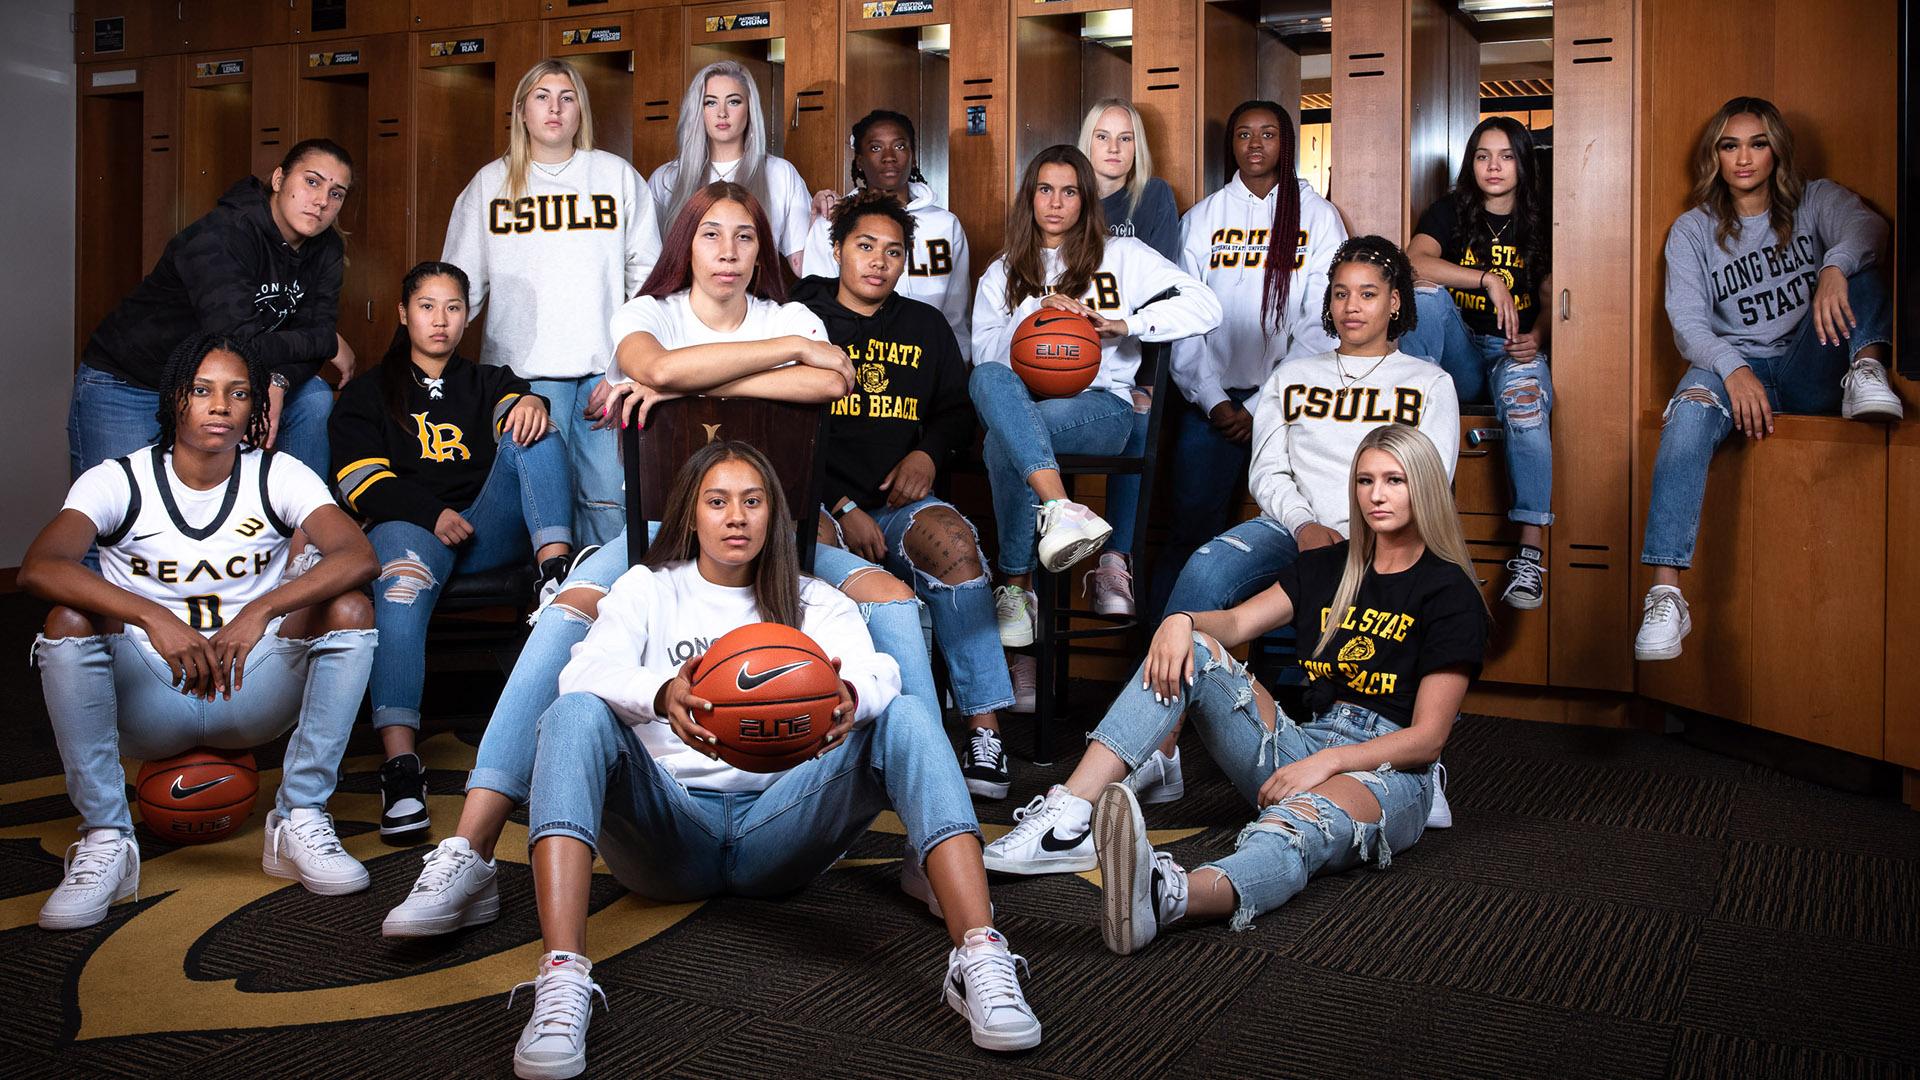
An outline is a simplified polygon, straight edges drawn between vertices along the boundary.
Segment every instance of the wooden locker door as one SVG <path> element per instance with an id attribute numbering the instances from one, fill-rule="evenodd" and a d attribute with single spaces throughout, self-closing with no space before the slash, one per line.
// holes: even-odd
<path id="1" fill-rule="evenodd" d="M 259 46 L 251 51 L 254 74 L 251 119 L 253 127 L 252 172 L 264 183 L 270 183 L 273 172 L 295 140 L 291 135 L 294 119 L 294 47 L 286 45 Z"/>
<path id="2" fill-rule="evenodd" d="M 952 0 L 951 17 L 949 113 L 949 208 L 960 220 L 969 242 L 972 274 L 977 278 L 1002 246 L 1009 193 L 1008 179 L 1012 144 L 1008 0 Z"/>
<path id="3" fill-rule="evenodd" d="M 396 324 L 401 278 L 414 261 L 409 251 L 409 201 L 412 160 L 412 116 L 408 88 L 410 72 L 407 34 L 386 34 L 364 39 L 369 89 L 368 182 L 359 194 L 365 199 L 368 242 L 360 247 L 368 277 L 366 289 L 372 308 L 367 350 L 358 350 L 356 369 L 362 372 L 377 362 L 389 336 L 386 329 Z M 467 355 L 478 356 L 476 337 Z"/>
<path id="4" fill-rule="evenodd" d="M 155 13 L 151 0 L 80 0 L 76 5 L 75 57 L 77 62 L 86 63 L 97 61 L 114 62 L 143 58 L 153 53 Z"/>
<path id="5" fill-rule="evenodd" d="M 412 25 L 410 6 L 403 0 L 287 0 L 289 9 L 286 26 L 291 40 L 296 43 L 337 38 L 355 37 L 404 31 Z M 465 22 L 478 22 L 478 16 L 471 16 Z"/>
<path id="6" fill-rule="evenodd" d="M 677 117 L 687 81 L 684 69 L 684 44 L 687 37 L 684 10 L 676 6 L 639 11 L 632 16 L 634 29 L 632 94 L 633 133 L 632 164 L 648 179 L 663 165 L 677 156 Z M 664 236 L 668 222 L 659 223 Z"/>
<path id="7" fill-rule="evenodd" d="M 553 12 L 545 10 L 548 5 L 538 0 L 411 0 L 411 29 L 435 29 L 501 22 L 531 20 Z"/>
<path id="8" fill-rule="evenodd" d="M 1333 178 L 1330 199 L 1340 210 L 1351 235 L 1377 234 L 1404 244 L 1407 227 L 1406 55 L 1410 33 L 1407 0 L 1347 0 L 1334 20 L 1332 31 L 1332 77 L 1334 105 L 1332 125 Z"/>
<path id="9" fill-rule="evenodd" d="M 839 5 L 818 0 L 787 5 L 785 102 L 781 106 L 786 129 L 784 155 L 801 174 L 810 192 L 824 188 L 840 189 L 846 177 L 843 167 L 846 132 L 840 121 L 839 73 L 841 41 Z"/>
<path id="10" fill-rule="evenodd" d="M 180 178 L 181 67 L 173 56 L 151 58 L 141 64 L 141 80 L 145 85 L 143 104 L 145 163 L 142 173 L 142 272 L 154 266 L 181 224 L 179 204 Z"/>
<path id="11" fill-rule="evenodd" d="M 1142 115 L 1158 175 L 1171 187 L 1178 207 L 1184 210 L 1205 194 L 1199 188 L 1197 164 L 1199 88 L 1199 38 L 1197 20 L 1200 4 L 1193 0 L 1136 0 L 1133 12 L 1133 44 L 1131 52 L 1132 98 Z"/>
<path id="12" fill-rule="evenodd" d="M 195 51 L 239 49 L 288 41 L 285 11 L 280 0 L 160 0 L 155 6 L 156 52 L 190 50 Z"/>
<path id="13" fill-rule="evenodd" d="M 1631 589 L 1637 546 L 1631 532 L 1632 508 L 1632 321 L 1634 110 L 1633 0 L 1566 0 L 1554 9 L 1555 164 L 1553 202 L 1553 251 L 1565 255 L 1553 264 L 1551 304 L 1541 317 L 1553 319 L 1550 349 L 1554 386 L 1555 541 L 1549 558 L 1551 681 L 1558 686 L 1627 691 L 1634 688 L 1631 643 L 1640 615 Z"/>

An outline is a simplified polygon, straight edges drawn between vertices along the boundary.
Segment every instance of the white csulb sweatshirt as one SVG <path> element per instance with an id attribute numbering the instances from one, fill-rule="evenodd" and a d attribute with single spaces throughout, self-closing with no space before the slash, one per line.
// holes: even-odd
<path id="1" fill-rule="evenodd" d="M 599 603 L 597 619 L 558 678 L 558 693 L 587 692 L 600 697 L 628 725 L 656 762 L 688 788 L 721 791 L 760 791 L 782 775 L 745 772 L 689 747 L 654 709 L 655 697 L 689 659 L 697 658 L 728 631 L 762 620 L 751 589 L 713 585 L 699 571 L 697 561 L 686 561 L 655 570 L 639 565 L 623 574 Z M 882 714 L 901 691 L 900 669 L 894 659 L 875 650 L 860 611 L 853 601 L 818 578 L 801 578 L 801 628 L 830 658 L 841 660 L 840 677 L 852 686 L 857 697 L 856 723 L 865 724 Z"/>
<path id="2" fill-rule="evenodd" d="M 1173 379 L 1183 395 L 1205 413 L 1228 398 L 1228 389 L 1260 387 L 1280 361 L 1334 350 L 1338 343 L 1322 327 L 1322 309 L 1334 253 L 1348 236 L 1339 212 L 1304 180 L 1298 181 L 1300 208 L 1299 234 L 1286 303 L 1276 332 L 1269 334 L 1260 322 L 1265 276 L 1265 262 L 1279 186 L 1257 199 L 1236 174 L 1224 187 L 1194 205 L 1182 219 L 1182 268 L 1217 293 L 1224 311 L 1223 323 L 1208 335 L 1183 340 L 1173 348 Z"/>
<path id="3" fill-rule="evenodd" d="M 971 346 L 968 313 L 970 279 L 970 255 L 962 224 L 954 214 L 934 202 L 931 187 L 918 182 L 909 184 L 911 200 L 906 208 L 915 224 L 906 270 L 896 288 L 899 294 L 937 307 L 954 331 L 963 359 L 970 359 Z M 839 277 L 839 265 L 833 254 L 830 217 L 815 218 L 808 235 L 802 269 L 803 276 Z M 850 198 L 860 190 L 855 188 L 844 196 Z"/>
<path id="4" fill-rule="evenodd" d="M 1347 536 L 1350 504 L 1348 486 L 1352 463 L 1362 438 L 1383 423 L 1397 422 L 1415 426 L 1433 442 L 1451 479 L 1457 461 L 1459 434 L 1458 400 L 1451 378 L 1439 365 L 1396 351 L 1384 357 L 1343 356 L 1332 352 L 1281 362 L 1259 393 L 1254 414 L 1249 488 L 1262 512 L 1296 534 L 1303 525 L 1316 522 Z"/>
<path id="5" fill-rule="evenodd" d="M 454 203 L 441 258 L 468 273 L 471 286 L 469 314 L 477 317 L 492 299 L 480 348 L 480 363 L 506 366 L 525 379 L 597 377 L 609 368 L 613 347 L 606 330 L 611 315 L 638 289 L 658 259 L 662 244 L 651 198 L 639 174 L 624 160 L 603 150 L 578 151 L 555 176 L 538 164 L 530 164 L 526 194 L 515 205 L 506 191 L 507 162 L 498 158 L 480 169 Z"/>
<path id="6" fill-rule="evenodd" d="M 1140 361 L 1140 343 L 1169 341 L 1209 332 L 1221 322 L 1220 300 L 1205 285 L 1173 265 L 1140 240 L 1129 237 L 1105 239 L 1103 258 L 1082 301 L 1109 319 L 1125 319 L 1129 335 L 1103 341 L 1101 367 L 1092 384 L 1129 400 Z M 1007 305 L 1007 268 L 1004 253 L 988 267 L 976 288 L 972 332 L 973 362 L 1009 364 L 1009 341 L 1019 322 L 1041 305 L 1043 296 L 1030 297 L 1009 312 Z M 1042 254 L 1047 283 L 1057 282 L 1062 269 L 1059 249 L 1047 249 Z M 1141 308 L 1147 300 L 1172 287 L 1179 294 Z"/>

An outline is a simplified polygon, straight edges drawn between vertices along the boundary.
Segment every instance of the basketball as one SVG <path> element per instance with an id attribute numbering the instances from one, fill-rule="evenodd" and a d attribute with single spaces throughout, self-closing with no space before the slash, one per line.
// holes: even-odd
<path id="1" fill-rule="evenodd" d="M 1077 395 L 1091 385 L 1101 365 L 1101 341 L 1090 320 L 1082 316 L 1050 307 L 1041 307 L 1022 320 L 1015 329 L 1010 346 L 1010 364 L 1036 398 L 1062 398 Z"/>
<path id="2" fill-rule="evenodd" d="M 255 758 L 247 751 L 200 747 L 170 759 L 144 763 L 136 778 L 136 797 L 142 820 L 154 835 L 172 843 L 210 843 L 236 833 L 251 815 L 258 788 Z"/>
<path id="3" fill-rule="evenodd" d="M 694 718 L 718 739 L 717 752 L 723 761 L 745 771 L 760 773 L 784 771 L 816 755 L 833 724 L 832 712 L 840 702 L 840 676 L 817 644 L 800 630 L 774 623 L 755 623 L 735 629 L 712 644 L 696 666 L 690 685 L 693 695 L 713 703 L 713 709 Z"/>

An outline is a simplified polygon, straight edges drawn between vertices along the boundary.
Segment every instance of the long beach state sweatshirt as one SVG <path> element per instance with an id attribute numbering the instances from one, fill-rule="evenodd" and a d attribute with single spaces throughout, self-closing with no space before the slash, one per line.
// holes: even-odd
<path id="1" fill-rule="evenodd" d="M 661 237 L 649 191 L 630 164 L 608 151 L 577 151 L 555 175 L 537 163 L 530 165 L 526 195 L 515 202 L 506 191 L 507 162 L 498 158 L 482 168 L 457 198 L 450 218 L 442 258 L 462 268 L 471 278 L 470 312 L 477 316 L 487 308 L 479 362 L 507 366 L 526 379 L 578 378 L 607 372 L 614 348 L 607 331 L 611 316 L 643 283 L 661 252 Z"/>
<path id="2" fill-rule="evenodd" d="M 1665 249 L 1667 268 L 1665 304 L 1679 350 L 1693 366 L 1726 378 L 1753 356 L 1774 357 L 1785 352 L 1809 311 L 1820 270 L 1832 265 L 1849 276 L 1874 264 L 1887 243 L 1888 223 L 1844 187 L 1824 178 L 1808 184 L 1795 214 L 1790 242 L 1780 246 L 1766 214 L 1742 218 L 1740 231 L 1722 248 L 1715 242 L 1715 217 L 1703 206 L 1683 213 L 1671 227 Z"/>
<path id="3" fill-rule="evenodd" d="M 968 312 L 971 282 L 969 249 L 964 231 L 957 216 L 934 202 L 932 189 L 922 182 L 908 185 L 911 199 L 906 208 L 914 221 L 914 236 L 910 246 L 908 265 L 895 290 L 898 294 L 936 307 L 951 326 L 963 360 L 970 360 L 971 345 Z M 833 254 L 830 218 L 821 216 L 812 222 L 804 254 L 803 276 L 837 278 L 840 268 Z M 846 193 L 850 199 L 858 190 Z"/>
<path id="4" fill-rule="evenodd" d="M 1093 275 L 1086 294 L 1078 298 L 1107 318 L 1125 319 L 1129 335 L 1103 341 L 1101 367 L 1092 384 L 1129 400 L 1140 360 L 1140 342 L 1170 341 L 1210 331 L 1221 322 L 1221 303 L 1205 284 L 1184 272 L 1136 238 L 1107 238 L 1100 267 Z M 974 363 L 1010 363 L 1008 351 L 1012 333 L 1018 323 L 1042 304 L 1043 296 L 1031 296 L 1010 311 L 1007 305 L 1007 265 L 1003 254 L 984 273 L 975 292 L 972 334 Z M 1058 248 L 1043 251 L 1044 280 L 1050 284 L 1059 280 L 1062 262 Z M 1149 299 L 1172 287 L 1179 294 L 1140 308 Z"/>
<path id="5" fill-rule="evenodd" d="M 1257 199 L 1236 174 L 1223 188 L 1191 207 L 1182 222 L 1182 268 L 1214 290 L 1225 312 L 1220 326 L 1209 334 L 1180 341 L 1173 349 L 1173 380 L 1185 397 L 1205 412 L 1227 399 L 1226 389 L 1261 387 L 1281 360 L 1332 351 L 1338 343 L 1322 327 L 1321 314 L 1333 255 L 1348 234 L 1336 208 L 1304 181 L 1299 181 L 1300 223 L 1287 299 L 1277 332 L 1267 335 L 1260 321 L 1269 240 L 1279 186 Z"/>
<path id="6" fill-rule="evenodd" d="M 1316 522 L 1348 536 L 1350 468 L 1361 440 L 1376 427 L 1391 421 L 1415 426 L 1433 442 L 1451 479 L 1458 454 L 1459 424 L 1458 401 L 1451 378 L 1438 365 L 1395 351 L 1385 357 L 1344 357 L 1332 352 L 1281 362 L 1261 390 L 1254 413 L 1249 489 L 1263 513 L 1295 533 L 1304 525 Z"/>

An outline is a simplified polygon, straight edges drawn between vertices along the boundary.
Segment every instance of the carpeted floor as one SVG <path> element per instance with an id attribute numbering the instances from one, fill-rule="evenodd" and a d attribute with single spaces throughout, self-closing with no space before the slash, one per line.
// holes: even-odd
<path id="1" fill-rule="evenodd" d="M 1663 737 L 1473 717 L 1464 719 L 1447 751 L 1457 825 L 1396 856 L 1391 870 L 1324 878 L 1245 934 L 1216 926 L 1172 934 L 1131 960 L 1110 956 L 1100 943 L 1092 875 L 995 881 L 998 923 L 1033 966 L 1027 990 L 1047 1029 L 1042 1047 L 1017 1057 L 978 1052 L 939 995 L 946 944 L 940 926 L 897 890 L 900 828 L 885 815 L 837 868 L 787 900 L 651 906 L 600 878 L 589 939 L 611 1007 L 593 1018 L 590 1076 L 917 1077 L 1920 1077 L 1920 816 L 1895 802 L 1837 793 Z M 333 808 L 351 850 L 371 866 L 372 891 L 347 898 L 317 898 L 259 872 L 260 812 L 239 837 L 209 847 L 170 849 L 143 833 L 143 893 L 91 930 L 55 935 L 33 925 L 73 826 L 34 673 L 17 663 L 0 672 L 0 695 L 13 702 L 0 731 L 0 952 L 9 957 L 4 1077 L 485 1077 L 510 1075 L 510 1050 L 529 1009 L 525 992 L 509 1010 L 505 991 L 531 974 L 539 947 L 521 826 L 502 841 L 505 912 L 497 924 L 434 942 L 386 943 L 379 920 L 412 882 L 422 853 L 379 843 L 372 740 L 358 740 Z M 1227 852 L 1248 814 L 1196 744 L 1186 754 L 1188 797 L 1148 811 L 1148 823 L 1189 865 Z M 437 829 L 451 827 L 474 733 L 469 724 L 428 742 Z M 462 715 L 481 715 L 497 679 L 461 674 L 434 681 L 431 699 Z M 991 837 L 1010 825 L 1012 810 L 1071 768 L 1023 768 L 1009 800 L 979 807 Z M 0 638 L 23 653 L 37 609 L 18 595 L 0 597 Z"/>

